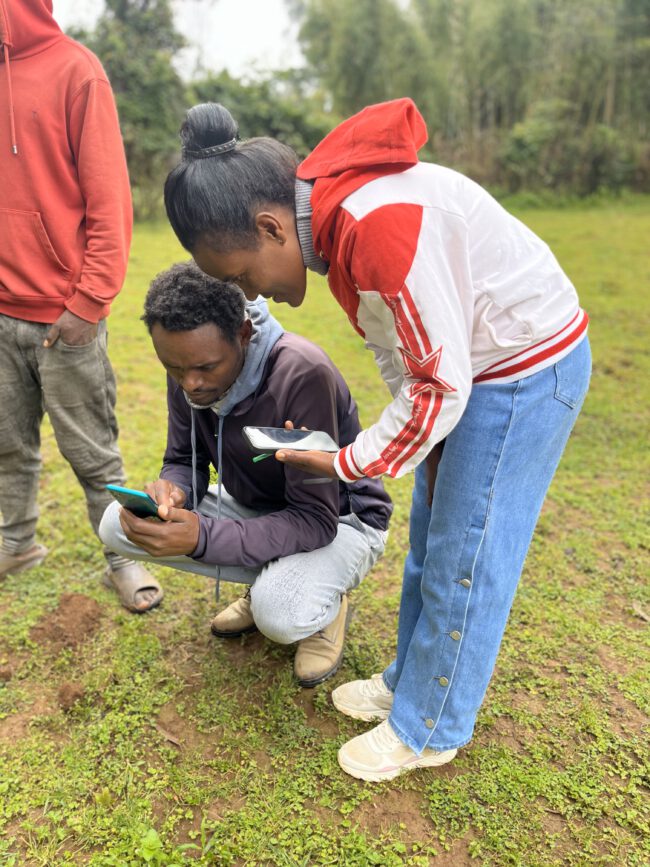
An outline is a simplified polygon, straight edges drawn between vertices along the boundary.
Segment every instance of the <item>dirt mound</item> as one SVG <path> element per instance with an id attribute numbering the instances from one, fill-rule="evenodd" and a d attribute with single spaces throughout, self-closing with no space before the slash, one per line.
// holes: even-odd
<path id="1" fill-rule="evenodd" d="M 73 706 L 85 696 L 85 689 L 82 683 L 66 681 L 60 687 L 57 694 L 57 698 L 60 706 L 65 712 L 71 710 Z"/>
<path id="2" fill-rule="evenodd" d="M 62 596 L 56 609 L 42 618 L 30 631 L 30 636 L 37 644 L 47 646 L 57 652 L 64 648 L 74 648 L 93 634 L 98 628 L 102 612 L 98 602 L 82 594 L 71 593 Z"/>

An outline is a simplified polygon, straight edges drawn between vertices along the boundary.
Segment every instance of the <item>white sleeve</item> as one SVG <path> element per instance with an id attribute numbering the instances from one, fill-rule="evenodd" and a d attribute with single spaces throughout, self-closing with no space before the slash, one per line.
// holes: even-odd
<path id="1" fill-rule="evenodd" d="M 465 251 L 466 225 L 459 217 L 424 208 L 417 220 L 402 218 L 395 211 L 401 206 L 391 206 L 361 221 L 355 245 L 353 277 L 359 293 L 358 321 L 371 347 L 379 346 L 378 363 L 389 388 L 395 388 L 393 400 L 383 411 L 378 421 L 358 435 L 354 442 L 337 453 L 334 466 L 341 478 L 349 482 L 360 477 L 387 474 L 398 477 L 415 468 L 426 456 L 434 445 L 448 435 L 458 422 L 465 408 L 472 386 L 470 346 L 471 318 L 463 308 L 461 297 L 472 297 L 460 284 L 470 279 Z"/>
<path id="2" fill-rule="evenodd" d="M 402 385 L 404 377 L 403 371 L 395 364 L 393 352 L 386 348 L 366 341 L 366 348 L 373 352 L 378 369 L 383 380 L 386 384 L 393 398 L 395 398 Z"/>

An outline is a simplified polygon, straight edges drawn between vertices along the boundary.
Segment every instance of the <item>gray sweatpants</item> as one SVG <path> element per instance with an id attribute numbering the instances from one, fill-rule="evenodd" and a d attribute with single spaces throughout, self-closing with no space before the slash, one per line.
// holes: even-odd
<path id="1" fill-rule="evenodd" d="M 0 506 L 3 549 L 12 553 L 24 551 L 33 545 L 38 517 L 37 494 L 41 464 L 40 445 L 40 428 L 44 412 L 48 414 L 60 452 L 70 464 L 85 493 L 90 523 L 97 534 L 102 515 L 113 497 L 104 489 L 107 483 L 123 484 L 125 476 L 117 441 L 118 429 L 115 414 L 116 387 L 113 373 L 107 354 L 107 331 L 105 321 L 99 322 L 97 337 L 85 346 L 68 346 L 59 339 L 50 349 L 42 346 L 49 325 L 24 321 L 0 314 Z M 104 552 L 114 566 L 122 560 Z"/>
<path id="2" fill-rule="evenodd" d="M 251 585 L 251 602 L 254 619 L 261 632 L 277 643 L 288 644 L 310 636 L 324 628 L 334 620 L 339 611 L 341 596 L 358 585 L 384 551 L 387 533 L 370 527 L 353 514 L 340 517 L 337 535 L 332 543 L 322 548 L 273 560 L 258 569 L 222 565 L 219 577 L 224 580 Z M 129 541 L 119 523 L 120 506 L 114 501 L 108 508 L 102 520 L 99 532 L 102 539 L 112 550 L 135 560 L 145 560 L 174 568 L 215 578 L 218 568 L 185 556 L 155 558 Z M 222 494 L 221 514 L 222 518 L 249 519 L 262 514 L 241 505 L 224 490 Z M 217 519 L 217 488 L 212 486 L 199 505 L 198 512 Z"/>

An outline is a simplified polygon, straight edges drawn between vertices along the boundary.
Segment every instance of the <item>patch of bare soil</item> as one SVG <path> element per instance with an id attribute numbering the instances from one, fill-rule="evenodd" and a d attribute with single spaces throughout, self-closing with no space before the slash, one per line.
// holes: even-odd
<path id="1" fill-rule="evenodd" d="M 518 754 L 525 752 L 528 737 L 526 731 L 519 723 L 507 716 L 501 716 L 494 720 L 489 728 L 478 733 L 474 740 L 475 744 L 485 746 L 496 742 L 500 747 L 504 747 Z"/>
<path id="2" fill-rule="evenodd" d="M 422 808 L 424 801 L 421 791 L 410 791 L 390 790 L 382 793 L 381 797 L 371 802 L 363 802 L 354 813 L 353 818 L 370 838 L 389 834 L 393 835 L 397 834 L 407 846 L 413 841 L 421 843 L 431 837 L 431 822 L 423 815 Z M 406 826 L 402 830 L 401 825 Z"/>
<path id="3" fill-rule="evenodd" d="M 210 756 L 214 751 L 214 736 L 200 732 L 192 722 L 182 717 L 177 711 L 175 706 L 182 694 L 176 697 L 160 709 L 156 723 L 156 729 L 166 742 L 175 746 L 181 751 L 199 750 Z M 192 693 L 188 691 L 188 696 Z"/>
<path id="4" fill-rule="evenodd" d="M 340 732 L 340 728 L 338 720 L 324 715 L 314 707 L 314 702 L 315 692 L 311 689 L 303 689 L 294 699 L 296 705 L 302 709 L 305 713 L 308 725 L 314 728 L 326 737 L 336 737 Z"/>
<path id="5" fill-rule="evenodd" d="M 427 843 L 437 850 L 437 854 L 430 857 L 430 864 L 434 867 L 473 867 L 477 863 L 471 859 L 467 848 L 474 836 L 470 832 L 460 839 L 454 840 L 449 851 L 445 851 L 433 834 L 431 821 L 423 812 L 424 799 L 421 792 L 392 790 L 383 793 L 380 799 L 374 802 L 363 802 L 355 812 L 354 818 L 369 838 L 385 835 L 396 837 L 410 849 L 414 841 L 421 846 Z M 451 776 L 456 772 L 450 767 L 441 768 L 435 772 L 442 775 Z"/>
<path id="6" fill-rule="evenodd" d="M 461 839 L 455 840 L 448 851 L 441 850 L 438 846 L 438 854 L 430 859 L 430 864 L 434 867 L 476 867 L 477 861 L 471 857 L 468 851 L 469 843 L 472 837 L 468 836 Z"/>
<path id="7" fill-rule="evenodd" d="M 57 695 L 58 702 L 61 708 L 66 712 L 72 709 L 75 704 L 85 696 L 85 688 L 80 682 L 65 681 L 59 688 Z"/>
<path id="8" fill-rule="evenodd" d="M 62 596 L 56 609 L 46 615 L 30 630 L 30 636 L 36 643 L 49 649 L 54 653 L 58 653 L 64 648 L 75 648 L 89 638 L 98 629 L 102 614 L 101 606 L 94 600 L 82 594 L 72 593 Z"/>
<path id="9" fill-rule="evenodd" d="M 13 743 L 27 736 L 29 732 L 29 726 L 35 718 L 53 713 L 54 709 L 49 697 L 41 694 L 27 710 L 12 714 L 0 721 L 0 740 Z"/>

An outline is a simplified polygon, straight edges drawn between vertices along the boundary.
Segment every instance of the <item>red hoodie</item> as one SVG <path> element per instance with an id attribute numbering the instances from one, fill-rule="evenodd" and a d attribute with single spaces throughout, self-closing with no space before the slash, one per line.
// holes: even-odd
<path id="1" fill-rule="evenodd" d="M 0 313 L 19 319 L 47 323 L 55 321 L 66 308 L 87 321 L 96 322 L 108 315 L 111 301 L 121 288 L 125 275 L 132 228 L 131 198 L 124 152 L 113 95 L 102 65 L 88 49 L 64 35 L 53 18 L 51 0 L 0 0 Z"/>

